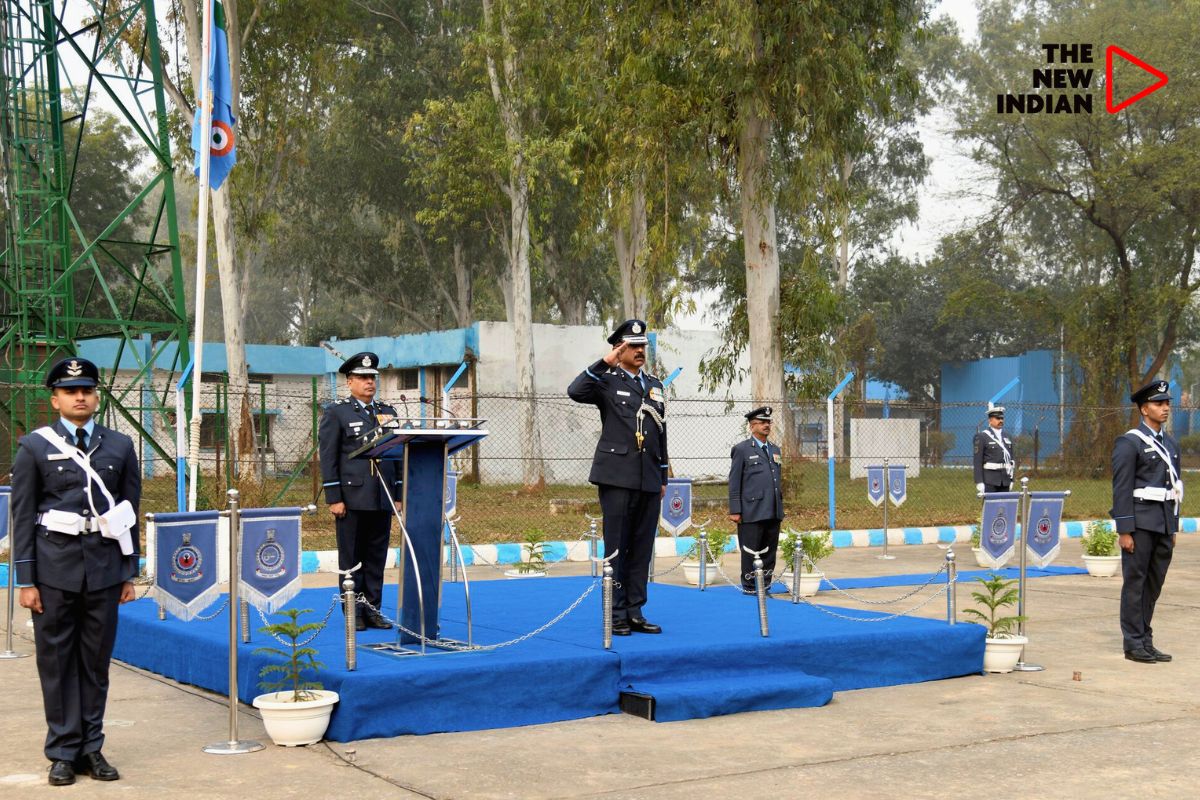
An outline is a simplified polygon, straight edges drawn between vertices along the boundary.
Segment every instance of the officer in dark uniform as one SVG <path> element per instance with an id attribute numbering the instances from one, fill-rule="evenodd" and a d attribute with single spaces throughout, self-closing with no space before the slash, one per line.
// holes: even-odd
<path id="1" fill-rule="evenodd" d="M 379 359 L 373 352 L 360 352 L 348 358 L 338 370 L 346 377 L 350 395 L 327 406 L 319 424 L 319 450 L 325 498 L 335 519 L 339 569 L 348 570 L 361 563 L 360 569 L 353 573 L 356 594 L 363 597 L 369 606 L 359 605 L 356 623 L 358 631 L 368 627 L 386 629 L 392 625 L 381 615 L 383 578 L 394 508 L 376 473 L 378 468 L 396 501 L 395 510 L 400 508 L 401 475 L 398 462 L 392 460 L 373 462 L 367 459 L 353 459 L 348 456 L 362 445 L 361 438 L 380 424 L 397 417 L 393 406 L 375 400 Z"/>
<path id="2" fill-rule="evenodd" d="M 646 620 L 641 611 L 647 599 L 647 585 L 661 503 L 667 483 L 668 465 L 664 390 L 661 381 L 643 370 L 646 358 L 646 323 L 637 319 L 624 321 L 606 340 L 614 346 L 603 358 L 588 367 L 568 386 L 568 395 L 577 402 L 596 405 L 600 411 L 602 428 L 588 481 L 597 485 L 603 520 L 605 554 L 618 553 L 614 561 L 613 634 L 628 635 L 633 631 L 655 634 L 661 633 L 661 627 Z"/>
<path id="3" fill-rule="evenodd" d="M 1120 605 L 1120 620 L 1125 658 L 1140 663 L 1170 662 L 1172 657 L 1154 647 L 1151 620 L 1171 560 L 1178 527 L 1183 489 L 1178 442 L 1162 431 L 1170 410 L 1169 384 L 1157 379 L 1134 392 L 1130 398 L 1138 407 L 1142 420 L 1139 425 L 1116 439 L 1112 455 L 1113 506 L 1111 512 L 1118 533 L 1122 556 L 1123 581 Z"/>
<path id="4" fill-rule="evenodd" d="M 1004 434 L 1003 427 L 1005 409 L 1001 406 L 989 406 L 987 417 L 988 426 L 974 436 L 974 480 L 977 492 L 981 493 L 1004 492 L 1010 491 L 1013 481 L 1015 466 L 1011 439 Z"/>
<path id="5" fill-rule="evenodd" d="M 764 406 L 745 414 L 752 436 L 731 448 L 731 465 L 728 488 L 729 500 L 729 518 L 737 524 L 738 545 L 741 550 L 742 588 L 747 593 L 755 593 L 753 557 L 744 548 L 756 551 L 767 548 L 762 557 L 765 587 L 771 587 L 781 524 L 784 515 L 782 489 L 782 465 L 780 448 L 768 441 L 772 425 L 772 407 Z"/>
<path id="6" fill-rule="evenodd" d="M 135 599 L 133 580 L 139 569 L 139 544 L 136 517 L 142 482 L 135 447 L 129 436 L 97 424 L 93 418 L 99 404 L 98 371 L 93 363 L 81 358 L 67 358 L 53 365 L 46 377 L 52 408 L 61 416 L 53 425 L 21 437 L 12 470 L 13 553 L 20 605 L 32 611 L 37 661 L 48 728 L 44 751 L 50 761 L 49 784 L 72 785 L 78 772 L 106 782 L 119 779 L 119 773 L 100 752 L 104 742 L 103 721 L 109 685 L 109 665 L 117 629 L 119 604 Z M 110 510 L 108 501 L 94 479 L 67 453 L 73 453 L 89 464 L 117 505 L 126 500 L 132 505 L 134 526 L 125 536 L 125 554 L 119 539 L 102 536 L 97 518 Z M 41 434 L 45 433 L 60 443 L 57 447 Z"/>

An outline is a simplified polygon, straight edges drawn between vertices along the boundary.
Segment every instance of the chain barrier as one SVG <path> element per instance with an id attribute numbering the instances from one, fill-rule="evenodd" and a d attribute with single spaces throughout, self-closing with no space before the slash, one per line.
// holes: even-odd
<path id="1" fill-rule="evenodd" d="M 137 577 L 133 581 L 136 593 L 138 587 L 141 587 L 141 593 L 136 596 L 135 600 L 140 600 L 145 599 L 150 592 L 155 586 L 155 581 L 153 577 Z"/>
<path id="2" fill-rule="evenodd" d="M 558 623 L 576 609 L 601 583 L 600 578 L 592 581 L 588 588 L 565 609 L 549 621 L 533 631 L 507 641 L 486 645 L 465 645 L 442 640 L 430 639 L 417 632 L 410 630 L 383 614 L 381 610 L 373 607 L 362 595 L 358 595 L 358 601 L 377 613 L 402 632 L 416 639 L 424 645 L 456 651 L 467 651 L 494 650 L 518 644 L 542 633 Z"/>
<path id="3" fill-rule="evenodd" d="M 729 578 L 720 565 L 720 556 L 724 556 L 724 552 L 718 555 L 714 555 L 711 541 L 706 541 L 706 547 L 709 557 L 708 564 L 714 567 L 719 575 L 727 584 L 736 588 L 740 591 L 742 588 L 742 583 L 735 583 Z"/>
<path id="4" fill-rule="evenodd" d="M 215 611 L 210 614 L 198 614 L 193 618 L 200 621 L 209 621 L 216 618 L 218 616 L 229 606 L 229 599 L 228 595 L 225 595 L 225 599 L 220 606 Z"/>
<path id="5" fill-rule="evenodd" d="M 814 603 L 808 598 L 801 596 L 799 599 L 809 606 L 823 613 L 833 617 L 849 621 L 871 623 L 887 621 L 914 613 L 945 593 L 951 584 L 947 584 L 916 605 L 906 610 L 876 617 L 867 617 L 855 616 L 839 613 L 827 607 Z"/>
<path id="6" fill-rule="evenodd" d="M 332 597 L 329 607 L 326 612 L 324 617 L 318 627 L 314 629 L 311 635 L 302 641 L 297 641 L 294 646 L 299 647 L 306 646 L 314 640 L 324 627 L 328 624 L 329 619 L 335 607 L 339 606 L 342 595 L 335 593 Z M 284 640 L 269 631 L 264 631 L 277 641 L 280 645 L 288 648 L 292 647 L 292 642 Z M 263 624 L 264 628 L 272 624 L 258 607 L 254 606 Z"/>
<path id="7" fill-rule="evenodd" d="M 929 586 L 948 569 L 944 560 L 938 570 L 930 576 L 926 582 L 908 592 L 892 599 L 880 600 L 873 600 L 860 597 L 849 591 L 839 587 L 826 576 L 824 579 L 834 591 L 855 601 L 870 605 L 888 605 L 902 601 L 915 595 Z M 803 559 L 815 568 L 815 564 L 805 555 Z"/>
<path id="8" fill-rule="evenodd" d="M 688 560 L 686 555 L 682 557 L 681 556 L 678 562 L 668 569 L 664 571 L 654 571 L 654 577 L 656 580 L 662 577 L 669 575 L 673 572 L 682 567 L 683 563 Z"/>

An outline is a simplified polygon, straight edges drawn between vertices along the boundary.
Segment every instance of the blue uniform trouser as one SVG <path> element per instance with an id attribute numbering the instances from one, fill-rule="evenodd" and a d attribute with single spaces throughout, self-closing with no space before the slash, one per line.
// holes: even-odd
<path id="1" fill-rule="evenodd" d="M 619 551 L 613 563 L 615 585 L 613 592 L 613 619 L 627 619 L 642 616 L 642 609 L 647 599 L 647 586 L 660 510 L 661 492 L 647 492 L 606 485 L 598 485 L 599 499 L 603 516 L 604 556 Z"/>
<path id="2" fill-rule="evenodd" d="M 1123 582 L 1120 599 L 1120 623 L 1125 651 L 1153 645 L 1152 616 L 1163 585 L 1172 556 L 1175 542 L 1175 535 L 1136 529 L 1132 533 L 1134 541 L 1134 553 L 1121 550 Z"/>
<path id="3" fill-rule="evenodd" d="M 353 573 L 356 594 L 362 595 L 369 604 L 379 611 L 382 607 L 382 594 L 384 571 L 388 549 L 392 516 L 391 511 L 363 511 L 350 509 L 343 517 L 336 520 L 335 525 L 340 570 L 349 570 L 357 564 L 362 566 Z"/>
<path id="4" fill-rule="evenodd" d="M 746 548 L 756 551 L 766 548 L 767 552 L 762 555 L 764 575 L 764 587 L 769 588 L 773 580 L 781 523 L 780 519 L 746 523 L 739 523 L 737 527 L 738 543 L 741 556 L 741 585 L 743 589 L 752 591 L 756 589 L 753 563 L 754 557 L 746 552 Z"/>
<path id="5" fill-rule="evenodd" d="M 109 666 L 116 635 L 121 583 L 90 592 L 85 585 L 78 593 L 38 584 L 44 613 L 33 613 L 36 657 L 48 729 L 44 751 L 47 759 L 73 761 L 85 754 L 100 751 L 104 742 L 103 721 L 109 685 Z"/>

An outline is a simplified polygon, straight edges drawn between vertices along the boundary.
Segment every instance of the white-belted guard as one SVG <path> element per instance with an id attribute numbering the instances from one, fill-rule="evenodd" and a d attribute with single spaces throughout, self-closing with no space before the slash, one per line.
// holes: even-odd
<path id="1" fill-rule="evenodd" d="M 660 380 L 644 370 L 648 340 L 646 323 L 636 319 L 623 322 L 606 340 L 614 347 L 601 359 L 589 366 L 568 386 L 568 394 L 574 401 L 599 407 L 602 427 L 588 480 L 597 486 L 602 513 L 605 554 L 619 551 L 614 563 L 613 634 L 629 635 L 631 631 L 658 634 L 662 628 L 646 620 L 642 610 L 647 600 L 647 585 L 661 503 L 668 479 L 668 458 L 664 387 Z"/>
<path id="2" fill-rule="evenodd" d="M 987 427 L 975 434 L 973 446 L 974 477 L 977 493 L 1007 492 L 1011 490 L 1015 469 L 1012 440 L 1006 435 L 1003 429 L 1005 410 L 1003 406 L 993 406 L 989 405 L 987 416 Z"/>
<path id="3" fill-rule="evenodd" d="M 347 358 L 338 370 L 346 379 L 350 397 L 337 400 L 326 407 L 318 428 L 320 461 L 325 499 L 335 520 L 339 570 L 349 570 L 357 564 L 362 565 L 353 575 L 356 594 L 366 600 L 357 609 L 356 628 L 363 631 L 368 627 L 386 629 L 392 626 L 381 613 L 383 579 L 394 509 L 376 471 L 382 475 L 396 501 L 395 508 L 400 509 L 401 479 L 399 462 L 391 460 L 376 462 L 348 457 L 363 444 L 363 436 L 397 415 L 393 406 L 375 400 L 379 360 L 375 353 L 361 352 Z"/>
<path id="4" fill-rule="evenodd" d="M 133 580 L 139 568 L 137 513 L 142 488 L 136 449 L 129 436 L 96 423 L 94 417 L 99 405 L 98 368 L 85 358 L 67 358 L 56 363 L 46 375 L 51 405 L 60 419 L 19 439 L 12 476 L 13 552 L 20 605 L 32 611 L 38 669 L 48 729 L 43 752 L 50 761 L 49 784 L 72 785 L 78 773 L 109 782 L 121 777 L 101 752 L 104 742 L 103 721 L 109 685 L 109 666 L 117 629 L 119 604 L 135 599 Z"/>
<path id="5" fill-rule="evenodd" d="M 772 424 L 772 407 L 762 406 L 746 413 L 751 436 L 731 448 L 731 465 L 728 484 L 729 518 L 737 524 L 738 543 L 741 554 L 741 583 L 744 593 L 755 593 L 753 557 L 743 547 L 756 551 L 768 548 L 762 556 L 765 587 L 772 584 L 781 524 L 784 515 L 782 485 L 782 461 L 780 448 L 769 441 Z"/>
<path id="6" fill-rule="evenodd" d="M 1179 445 L 1163 428 L 1170 413 L 1169 383 L 1156 379 L 1136 391 L 1129 397 L 1137 406 L 1142 419 L 1139 425 L 1116 439 L 1112 455 L 1113 517 L 1121 546 L 1123 580 L 1120 603 L 1120 620 L 1125 658 L 1140 663 L 1170 662 L 1172 657 L 1156 648 L 1153 640 L 1152 617 L 1171 561 L 1178 527 L 1183 490 Z"/>

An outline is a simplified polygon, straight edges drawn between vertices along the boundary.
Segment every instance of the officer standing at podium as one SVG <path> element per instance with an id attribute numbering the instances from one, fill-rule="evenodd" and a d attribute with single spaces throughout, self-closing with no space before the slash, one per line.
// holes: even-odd
<path id="1" fill-rule="evenodd" d="M 353 573 L 356 594 L 362 596 L 368 605 L 358 604 L 356 626 L 358 630 L 372 628 L 389 629 L 392 625 L 381 615 L 383 578 L 394 510 L 375 470 L 381 471 L 395 501 L 395 510 L 400 510 L 401 477 L 399 463 L 393 460 L 374 461 L 348 457 L 363 444 L 361 437 L 397 415 L 392 406 L 375 400 L 379 359 L 375 353 L 361 352 L 349 357 L 338 370 L 346 379 L 350 397 L 338 400 L 328 406 L 319 424 L 319 451 L 325 499 L 335 520 L 339 569 L 348 570 L 361 563 L 360 568 Z"/>
<path id="2" fill-rule="evenodd" d="M 613 634 L 628 635 L 632 632 L 661 634 L 661 627 L 646 620 L 642 611 L 647 599 L 647 586 L 661 504 L 667 483 L 668 467 L 664 388 L 660 380 L 644 370 L 648 340 L 645 321 L 627 319 L 607 339 L 612 348 L 603 358 L 587 367 L 569 386 L 568 395 L 576 402 L 595 405 L 600 409 L 601 431 L 588 481 L 597 485 L 602 512 L 605 555 L 618 553 L 614 561 Z"/>
<path id="3" fill-rule="evenodd" d="M 744 593 L 756 593 L 753 562 L 755 557 L 747 553 L 746 548 L 756 551 L 766 548 L 767 552 L 763 554 L 764 585 L 768 590 L 772 583 L 781 524 L 784 515 L 782 489 L 782 461 L 780 448 L 768 440 L 772 426 L 772 407 L 763 406 L 746 413 L 751 436 L 731 448 L 731 466 L 728 483 L 729 518 L 736 523 L 739 548 L 741 555 L 741 583 Z"/>
<path id="4" fill-rule="evenodd" d="M 85 358 L 67 358 L 52 366 L 46 377 L 51 406 L 60 418 L 50 427 L 21 437 L 12 470 L 12 535 L 15 578 L 20 605 L 32 611 L 38 670 L 48 728 L 43 752 L 50 761 L 49 785 L 72 785 L 79 773 L 101 781 L 119 780 L 119 773 L 100 752 L 105 740 L 103 723 L 109 684 L 109 666 L 117 630 L 119 605 L 135 599 L 133 580 L 139 569 L 139 545 L 136 521 L 142 481 L 136 451 L 130 437 L 94 422 L 99 403 L 97 367 Z M 96 481 L 101 479 L 115 506 L 127 500 L 132 507 L 134 525 L 122 540 L 102 535 L 97 517 L 112 509 Z M 42 435 L 42 431 L 58 440 L 57 445 Z"/>
<path id="5" fill-rule="evenodd" d="M 1137 406 L 1142 419 L 1139 425 L 1116 439 L 1112 454 L 1113 519 L 1119 536 L 1123 581 L 1120 602 L 1120 620 L 1125 658 L 1138 663 L 1170 662 L 1173 656 L 1155 648 L 1151 620 L 1173 555 L 1183 493 L 1179 444 L 1162 430 L 1170 411 L 1169 383 L 1156 379 L 1134 392 L 1130 398 Z"/>
<path id="6" fill-rule="evenodd" d="M 974 477 L 977 493 L 1010 492 L 1015 470 L 1015 463 L 1012 453 L 1012 441 L 1003 431 L 1005 410 L 1003 406 L 992 406 L 990 403 L 987 415 L 987 426 L 974 437 Z"/>

